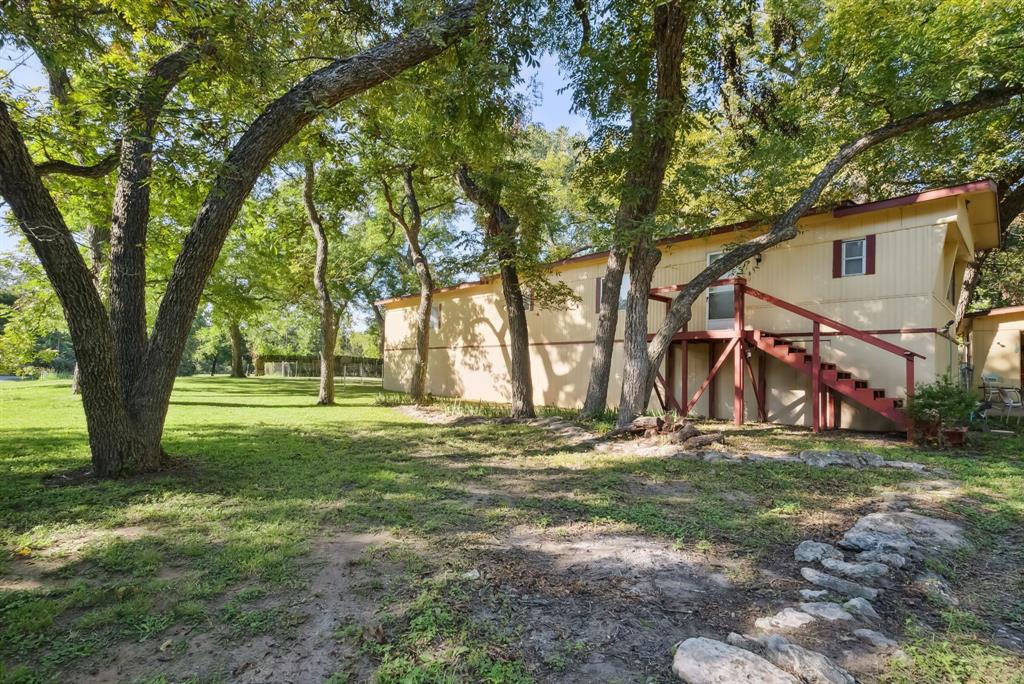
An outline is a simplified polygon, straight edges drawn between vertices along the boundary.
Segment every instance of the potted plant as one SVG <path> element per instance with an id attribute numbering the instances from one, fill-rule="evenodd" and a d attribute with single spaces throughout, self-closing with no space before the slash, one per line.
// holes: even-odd
<path id="1" fill-rule="evenodd" d="M 943 446 L 962 446 L 966 440 L 967 425 L 970 414 L 977 403 L 976 397 L 967 389 L 954 382 L 948 375 L 939 378 L 933 383 L 918 385 L 913 396 L 909 398 L 906 408 L 907 415 L 912 420 L 917 438 L 921 441 L 936 441 Z"/>

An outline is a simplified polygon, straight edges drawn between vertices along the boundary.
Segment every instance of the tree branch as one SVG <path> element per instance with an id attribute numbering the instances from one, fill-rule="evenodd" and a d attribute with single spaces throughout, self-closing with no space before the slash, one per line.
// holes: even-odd
<path id="1" fill-rule="evenodd" d="M 94 164 L 90 165 L 81 165 L 62 160 L 49 160 L 35 164 L 35 171 L 41 176 L 53 174 L 60 174 L 88 178 L 100 178 L 108 174 L 118 167 L 120 152 L 120 142 L 116 150 Z"/>

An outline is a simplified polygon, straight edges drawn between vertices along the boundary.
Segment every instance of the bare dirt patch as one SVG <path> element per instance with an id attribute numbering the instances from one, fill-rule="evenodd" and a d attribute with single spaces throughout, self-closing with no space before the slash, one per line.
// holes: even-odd
<path id="1" fill-rule="evenodd" d="M 178 625 L 156 638 L 139 643 L 122 644 L 105 662 L 75 680 L 80 682 L 102 683 L 134 680 L 140 672 L 163 675 L 174 681 L 196 677 L 203 681 L 218 678 L 233 682 L 257 684 L 268 682 L 321 682 L 338 672 L 349 674 L 350 681 L 368 681 L 376 665 L 358 649 L 359 634 L 345 634 L 345 626 L 371 624 L 376 621 L 380 605 L 375 591 L 366 588 L 386 589 L 390 581 L 402 575 L 402 570 L 395 565 L 377 560 L 368 564 L 368 556 L 373 550 L 394 541 L 388 534 L 348 534 L 339 532 L 318 540 L 312 545 L 308 565 L 315 569 L 307 587 L 285 597 L 269 596 L 256 607 L 286 608 L 295 629 L 241 639 L 233 638 L 228 628 Z"/>
<path id="2" fill-rule="evenodd" d="M 669 544 L 623 531 L 586 525 L 571 525 L 545 529 L 520 525 L 493 539 L 491 545 L 478 553 L 481 570 L 474 619 L 483 629 L 505 634 L 540 682 L 635 682 L 672 681 L 665 656 L 679 639 L 698 634 L 726 630 L 740 617 L 771 596 L 758 597 L 759 590 L 743 584 L 755 570 L 739 559 L 681 551 Z"/>

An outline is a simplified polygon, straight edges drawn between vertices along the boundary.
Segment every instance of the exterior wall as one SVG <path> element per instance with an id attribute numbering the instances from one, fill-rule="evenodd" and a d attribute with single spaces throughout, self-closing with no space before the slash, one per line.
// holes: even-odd
<path id="1" fill-rule="evenodd" d="M 1020 386 L 1024 379 L 1021 367 L 1021 348 L 1024 331 L 1024 313 L 1013 313 L 1002 315 L 977 316 L 973 321 L 971 339 L 975 385 L 980 385 L 983 372 L 999 375 L 1003 384 L 1011 386 Z"/>
<path id="2" fill-rule="evenodd" d="M 889 331 L 878 336 L 925 355 L 916 362 L 916 382 L 928 382 L 947 370 L 946 341 L 933 332 L 953 316 L 946 298 L 949 271 L 967 256 L 957 225 L 957 199 L 949 198 L 835 219 L 825 214 L 802 220 L 798 237 L 765 252 L 760 263 L 749 263 L 743 274 L 753 288 L 866 331 Z M 427 389 L 434 394 L 502 402 L 508 400 L 507 323 L 498 279 L 487 283 L 435 294 L 434 302 L 442 306 L 440 329 L 432 333 Z M 529 311 L 533 380 L 537 404 L 581 407 L 587 386 L 596 320 L 597 279 L 605 274 L 604 256 L 557 266 L 551 275 L 572 287 L 580 302 L 566 311 Z M 905 365 L 903 359 L 847 336 L 823 337 L 822 356 L 898 398 L 905 394 Z M 413 331 L 416 298 L 408 298 L 386 305 L 384 388 L 398 391 L 408 386 L 414 354 Z M 667 244 L 652 284 L 656 287 L 685 283 L 705 267 L 708 254 L 752 235 L 743 231 Z M 810 409 L 806 401 L 809 378 L 773 360 L 767 367 L 769 420 L 785 423 L 810 424 Z M 876 235 L 876 272 L 872 275 L 832 278 L 832 241 L 870 235 Z M 808 333 L 792 339 L 809 339 L 812 322 L 748 296 L 746 303 L 747 327 L 782 333 Z M 713 409 L 705 393 L 693 412 L 723 418 L 732 416 L 732 372 L 730 360 L 717 376 Z M 688 386 L 691 394 L 705 378 L 709 368 L 707 344 L 690 343 Z M 868 411 L 843 403 L 843 426 L 869 429 L 890 427 Z M 621 312 L 609 391 L 609 404 L 614 406 L 619 398 L 622 366 L 621 334 L 624 316 Z M 695 303 L 689 330 L 704 330 L 707 322 L 706 294 Z M 653 300 L 649 307 L 650 330 L 654 332 L 664 319 L 665 305 Z M 756 419 L 756 404 L 748 377 L 747 408 L 750 419 Z M 675 378 L 675 395 L 679 398 L 680 378 Z M 677 347 L 675 369 L 681 369 Z"/>

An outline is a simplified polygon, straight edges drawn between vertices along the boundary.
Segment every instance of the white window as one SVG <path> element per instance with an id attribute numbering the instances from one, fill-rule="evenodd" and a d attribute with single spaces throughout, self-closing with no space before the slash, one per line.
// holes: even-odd
<path id="1" fill-rule="evenodd" d="M 865 275 L 867 258 L 866 241 L 865 237 L 858 239 L 843 241 L 841 249 L 841 264 L 842 268 L 841 275 L 844 277 L 848 276 Z"/>
<path id="2" fill-rule="evenodd" d="M 532 311 L 534 308 L 534 300 L 532 292 L 530 290 L 522 289 L 522 295 L 524 307 L 525 311 Z"/>
<path id="3" fill-rule="evenodd" d="M 707 302 L 708 306 L 707 317 L 707 330 L 726 329 L 733 327 L 735 314 L 734 309 L 734 293 L 735 289 L 733 285 L 720 285 L 708 287 Z M 723 256 L 723 252 L 717 251 L 707 254 L 707 264 L 710 265 Z M 740 272 L 738 267 L 722 275 L 721 279 L 736 278 Z"/>
<path id="4" fill-rule="evenodd" d="M 626 306 L 628 294 L 630 286 L 630 278 L 628 273 L 624 273 L 622 278 L 619 296 L 619 308 L 623 310 Z"/>
<path id="5" fill-rule="evenodd" d="M 430 328 L 435 331 L 439 330 L 441 322 L 441 304 L 434 304 L 431 309 L 430 320 Z"/>

